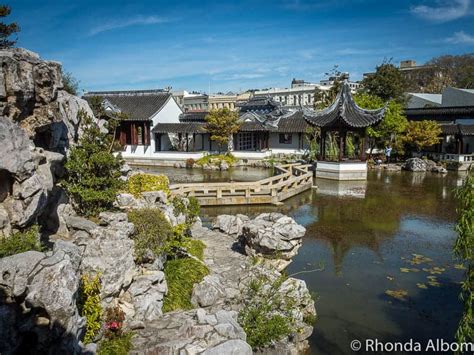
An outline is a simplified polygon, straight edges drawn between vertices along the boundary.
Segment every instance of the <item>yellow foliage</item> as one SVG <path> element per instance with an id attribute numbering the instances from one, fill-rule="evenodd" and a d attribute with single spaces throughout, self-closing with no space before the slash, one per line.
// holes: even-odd
<path id="1" fill-rule="evenodd" d="M 83 342 L 86 344 L 93 342 L 101 327 L 102 309 L 100 301 L 100 293 L 101 289 L 100 274 L 98 274 L 94 277 L 86 274 L 81 277 L 81 289 L 79 305 L 80 315 L 86 318 L 86 331 Z"/>
<path id="2" fill-rule="evenodd" d="M 135 174 L 130 177 L 128 181 L 128 191 L 136 197 L 139 197 L 142 192 L 151 191 L 163 191 L 167 194 L 169 194 L 169 180 L 167 176 L 163 175 L 139 174 Z"/>
<path id="3" fill-rule="evenodd" d="M 441 129 L 438 123 L 434 121 L 425 120 L 421 121 L 409 121 L 404 139 L 406 143 L 414 145 L 418 151 L 420 151 L 425 148 L 433 145 L 439 143 L 440 139 Z"/>

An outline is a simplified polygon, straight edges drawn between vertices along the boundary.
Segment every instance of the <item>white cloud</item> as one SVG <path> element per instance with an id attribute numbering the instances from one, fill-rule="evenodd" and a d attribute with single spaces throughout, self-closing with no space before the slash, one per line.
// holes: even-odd
<path id="1" fill-rule="evenodd" d="M 474 44 L 474 36 L 464 32 L 465 31 L 458 31 L 460 32 L 455 32 L 454 35 L 445 39 L 445 42 L 449 43 L 458 44 Z"/>
<path id="2" fill-rule="evenodd" d="M 123 28 L 136 25 L 150 25 L 163 23 L 170 22 L 170 19 L 154 16 L 145 16 L 139 15 L 134 17 L 123 20 L 119 19 L 104 22 L 92 28 L 89 32 L 89 36 L 93 36 L 103 32 L 112 30 L 120 28 Z"/>
<path id="3" fill-rule="evenodd" d="M 470 0 L 437 0 L 437 6 L 432 6 L 422 5 L 414 6 L 410 8 L 411 13 L 422 18 L 435 22 L 446 22 L 454 20 L 462 17 L 468 14 L 470 4 Z"/>

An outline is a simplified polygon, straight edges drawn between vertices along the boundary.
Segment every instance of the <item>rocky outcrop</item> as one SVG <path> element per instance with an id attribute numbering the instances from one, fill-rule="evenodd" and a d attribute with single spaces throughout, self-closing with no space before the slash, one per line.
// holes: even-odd
<path id="1" fill-rule="evenodd" d="M 409 171 L 416 172 L 430 172 L 443 173 L 447 173 L 447 170 L 442 166 L 437 165 L 434 161 L 426 159 L 414 158 L 410 158 L 402 165 L 402 169 Z"/>
<path id="2" fill-rule="evenodd" d="M 240 214 L 235 215 L 221 215 L 217 216 L 213 223 L 212 228 L 216 230 L 216 229 L 223 233 L 230 235 L 239 236 L 241 235 L 244 224 L 248 222 L 249 218 L 247 216 Z"/>
<path id="3" fill-rule="evenodd" d="M 29 344 L 28 352 L 40 352 L 46 349 L 51 353 L 78 353 L 80 349 L 78 339 L 85 326 L 85 320 L 79 316 L 76 304 L 80 280 L 78 270 L 79 249 L 71 243 L 64 243 L 54 248 L 53 252 L 45 253 L 31 251 L 0 259 L 0 289 L 3 301 L 0 306 L 0 313 L 4 313 L 8 318 L 0 317 L 0 332 L 9 334 L 9 342 L 0 342 L 0 353 L 21 353 L 22 345 Z"/>
<path id="4" fill-rule="evenodd" d="M 136 335 L 133 339 L 134 349 L 130 354 L 192 354 L 230 354 L 249 355 L 253 353 L 246 341 L 246 334 L 237 322 L 237 312 L 221 310 L 214 312 L 208 312 L 202 308 L 185 312 L 173 312 L 165 314 L 158 320 L 148 323 L 145 329 L 137 330 Z"/>
<path id="5" fill-rule="evenodd" d="M 271 261 L 278 270 L 282 270 L 287 267 L 291 260 L 297 253 L 302 244 L 302 239 L 306 231 L 304 227 L 296 223 L 292 218 L 279 213 L 264 213 L 251 220 L 244 225 L 242 229 L 241 238 L 247 254 L 251 256 L 263 257 Z"/>
<path id="6" fill-rule="evenodd" d="M 69 145 L 77 140 L 80 117 L 76 114 L 83 109 L 88 115 L 92 113 L 86 101 L 70 94 L 63 90 L 63 86 L 60 63 L 41 60 L 37 54 L 21 48 L 0 50 L 0 60 L 2 69 L 0 73 L 0 115 L 18 123 L 36 143 L 36 145 L 54 151 L 64 151 Z"/>

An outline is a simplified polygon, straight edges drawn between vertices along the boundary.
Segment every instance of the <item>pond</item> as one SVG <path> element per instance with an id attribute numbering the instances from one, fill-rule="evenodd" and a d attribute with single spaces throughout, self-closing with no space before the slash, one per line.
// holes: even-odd
<path id="1" fill-rule="evenodd" d="M 220 171 L 197 169 L 166 167 L 134 166 L 131 169 L 152 174 L 163 174 L 167 175 L 171 183 L 204 182 L 224 182 L 231 181 L 242 182 L 255 181 L 272 176 L 272 170 L 252 167 L 233 167 L 225 171 Z"/>
<path id="2" fill-rule="evenodd" d="M 456 215 L 453 191 L 463 179 L 456 174 L 440 175 L 424 173 L 370 171 L 367 182 L 340 182 L 325 180 L 315 180 L 318 189 L 307 191 L 284 202 L 283 206 L 223 206 L 202 208 L 202 216 L 205 222 L 220 214 L 242 213 L 252 216 L 265 212 L 279 212 L 290 215 L 307 228 L 302 247 L 287 270 L 289 274 L 305 280 L 310 291 L 317 296 L 316 307 L 319 316 L 310 340 L 312 354 L 351 354 L 350 344 L 352 340 L 377 339 L 381 341 L 404 342 L 412 339 L 426 345 L 428 340 L 438 338 L 452 342 L 462 310 L 458 296 L 463 275 L 462 267 L 453 258 L 452 248 L 456 235 L 454 231 Z M 167 173 L 172 181 L 228 181 L 229 177 L 236 181 L 258 180 L 272 174 L 268 170 L 239 168 L 226 172 L 222 172 L 167 168 L 159 168 L 156 172 Z"/>
<path id="3" fill-rule="evenodd" d="M 306 192 L 286 201 L 283 206 L 258 206 L 205 208 L 202 212 L 206 220 L 223 213 L 233 214 L 242 213 L 252 216 L 263 212 L 278 211 L 289 215 L 308 229 L 302 246 L 287 272 L 305 281 L 311 292 L 317 294 L 316 307 L 319 317 L 310 340 L 312 354 L 351 354 L 350 342 L 355 339 L 362 341 L 376 338 L 381 341 L 403 342 L 412 339 L 426 345 L 428 340 L 437 338 L 452 341 L 462 310 L 458 297 L 463 271 L 453 258 L 452 248 L 456 235 L 453 229 L 456 217 L 453 189 L 461 183 L 461 178 L 456 174 L 443 176 L 429 173 L 395 173 L 370 171 L 367 182 L 339 182 L 324 180 L 315 181 L 319 189 Z M 323 265 L 323 271 L 311 271 Z"/>

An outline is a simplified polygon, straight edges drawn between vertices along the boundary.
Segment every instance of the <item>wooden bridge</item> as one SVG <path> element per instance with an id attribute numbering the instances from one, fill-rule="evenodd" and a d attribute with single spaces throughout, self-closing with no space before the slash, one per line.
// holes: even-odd
<path id="1" fill-rule="evenodd" d="M 253 182 L 203 183 L 174 184 L 170 186 L 171 195 L 193 196 L 197 198 L 201 206 L 226 205 L 255 204 L 278 204 L 287 199 L 311 188 L 313 184 L 313 172 L 308 169 L 311 165 L 295 164 L 288 164 L 275 167 L 276 175 L 265 179 Z"/>

